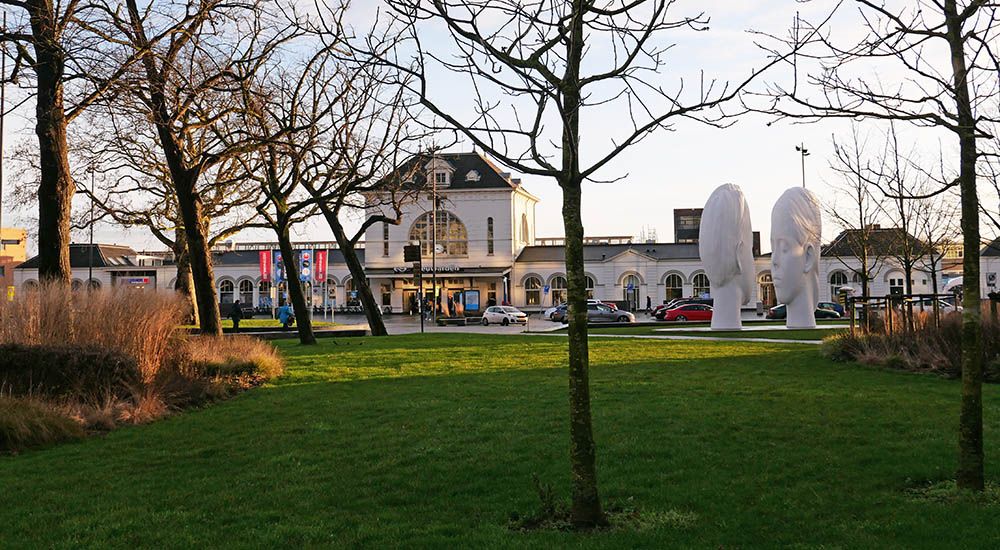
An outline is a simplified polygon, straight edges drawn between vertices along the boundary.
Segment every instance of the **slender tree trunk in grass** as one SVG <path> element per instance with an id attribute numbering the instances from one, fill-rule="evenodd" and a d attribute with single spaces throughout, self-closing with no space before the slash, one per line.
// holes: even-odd
<path id="1" fill-rule="evenodd" d="M 959 124 L 960 165 L 959 184 L 961 196 L 961 226 L 963 234 L 963 279 L 970 282 L 963 286 L 962 359 L 962 394 L 959 433 L 959 462 L 956 476 L 958 488 L 984 491 L 983 417 L 982 400 L 981 316 L 980 303 L 980 257 L 979 204 L 977 192 L 976 169 L 977 158 L 976 129 L 968 83 L 968 70 L 964 48 L 964 32 L 955 0 L 944 0 L 947 37 L 951 52 L 956 106 Z"/>
<path id="2" fill-rule="evenodd" d="M 354 244 L 347 235 L 344 228 L 335 214 L 326 207 L 321 205 L 321 209 L 334 234 L 350 272 L 354 287 L 361 301 L 369 325 L 369 329 L 372 336 L 388 336 L 382 315 L 381 309 L 375 299 L 365 274 L 363 266 L 356 252 Z"/>
<path id="3" fill-rule="evenodd" d="M 567 50 L 567 60 L 562 90 L 565 111 L 562 139 L 562 177 L 560 183 L 563 195 L 563 216 L 565 235 L 565 252 L 570 322 L 568 328 L 570 431 L 570 448 L 572 487 L 571 521 L 578 527 L 606 526 L 607 522 L 600 502 L 596 469 L 596 447 L 593 435 L 590 399 L 586 288 L 583 248 L 584 231 L 581 213 L 582 178 L 580 172 L 579 110 L 581 101 L 580 70 L 584 44 L 583 26 L 584 4 L 581 0 L 575 0 Z"/>
<path id="4" fill-rule="evenodd" d="M 285 269 L 288 291 L 296 318 L 296 322 L 300 343 L 304 345 L 311 345 L 316 343 L 311 323 L 311 315 L 304 295 L 302 283 L 299 278 L 299 271 L 287 228 L 277 232 L 282 259 Z"/>
<path id="5" fill-rule="evenodd" d="M 65 64 L 65 54 L 58 38 L 54 8 L 49 2 L 33 1 L 24 4 L 28 12 L 33 35 L 37 37 L 34 43 L 36 81 L 36 133 L 39 142 L 40 180 L 38 191 L 39 217 L 38 237 L 39 278 L 68 285 L 71 279 L 71 269 L 69 255 L 72 198 L 75 192 L 75 183 L 71 175 L 68 158 L 67 123 L 64 105 L 63 83 Z"/>

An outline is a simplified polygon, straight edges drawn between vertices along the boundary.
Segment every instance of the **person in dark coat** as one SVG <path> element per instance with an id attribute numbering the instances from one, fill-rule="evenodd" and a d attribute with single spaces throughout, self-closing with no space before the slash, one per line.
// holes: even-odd
<path id="1" fill-rule="evenodd" d="M 241 305 L 239 300 L 237 300 L 232 304 L 232 308 L 229 316 L 233 322 L 233 332 L 238 334 L 240 321 L 243 317 Z"/>
<path id="2" fill-rule="evenodd" d="M 652 312 L 652 306 L 651 297 L 647 296 L 646 312 L 648 314 Z"/>

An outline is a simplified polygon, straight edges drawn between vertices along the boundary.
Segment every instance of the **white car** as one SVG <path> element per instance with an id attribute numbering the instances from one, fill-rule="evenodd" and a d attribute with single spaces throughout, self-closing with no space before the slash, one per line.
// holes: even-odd
<path id="1" fill-rule="evenodd" d="M 562 304 L 557 305 L 546 309 L 542 314 L 542 318 L 549 320 L 551 320 L 553 313 L 559 309 Z"/>
<path id="2" fill-rule="evenodd" d="M 482 317 L 482 325 L 487 326 L 492 323 L 496 323 L 505 326 L 512 324 L 527 324 L 527 315 L 514 307 L 508 306 L 492 306 L 487 308 Z"/>

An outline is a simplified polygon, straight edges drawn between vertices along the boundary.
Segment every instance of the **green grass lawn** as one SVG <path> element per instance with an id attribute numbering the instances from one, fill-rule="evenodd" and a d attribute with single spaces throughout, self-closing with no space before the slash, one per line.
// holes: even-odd
<path id="1" fill-rule="evenodd" d="M 559 532 L 517 533 L 506 528 L 510 512 L 530 512 L 537 504 L 532 474 L 568 495 L 565 339 L 528 336 L 437 334 L 385 338 L 329 339 L 310 349 L 281 341 L 291 361 L 287 375 L 275 383 L 211 407 L 85 441 L 0 459 L 0 547 L 249 547 L 314 546 L 551 548 L 556 547 L 994 547 L 1000 536 L 999 507 L 914 501 L 906 497 L 906 488 L 951 477 L 954 466 L 960 385 L 952 380 L 829 363 L 813 349 L 794 344 L 598 339 L 591 341 L 593 406 L 602 494 L 607 501 L 636 507 L 651 517 L 694 516 L 687 524 L 665 521 L 643 530 L 579 534 Z M 987 475 L 995 480 L 1000 422 L 1000 393 L 992 386 L 985 388 Z"/>
<path id="2" fill-rule="evenodd" d="M 599 327 L 589 329 L 589 334 L 594 336 L 605 335 L 633 335 L 656 336 L 687 336 L 711 338 L 759 338 L 801 340 L 821 340 L 825 337 L 834 335 L 845 331 L 848 329 L 818 329 L 782 330 L 725 331 L 679 330 L 685 327 L 661 327 L 635 326 L 633 327 Z M 670 328 L 675 330 L 663 331 L 657 329 Z"/>

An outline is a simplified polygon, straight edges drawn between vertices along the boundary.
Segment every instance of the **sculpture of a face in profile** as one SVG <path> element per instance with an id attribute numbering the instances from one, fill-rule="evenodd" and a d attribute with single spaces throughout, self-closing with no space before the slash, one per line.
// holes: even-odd
<path id="1" fill-rule="evenodd" d="M 755 275 L 753 252 L 753 239 L 749 208 L 740 187 L 732 184 L 726 184 L 717 188 L 710 196 L 703 210 L 699 234 L 699 253 L 711 285 L 711 295 L 713 299 L 713 313 L 711 325 L 713 329 L 742 329 L 740 306 L 750 301 Z"/>
<path id="2" fill-rule="evenodd" d="M 786 325 L 791 328 L 815 328 L 815 309 L 818 302 L 822 215 L 818 202 L 813 194 L 804 188 L 797 187 L 786 190 L 778 200 L 772 211 L 771 237 L 772 255 L 772 276 L 777 298 L 786 305 L 787 317 Z"/>

